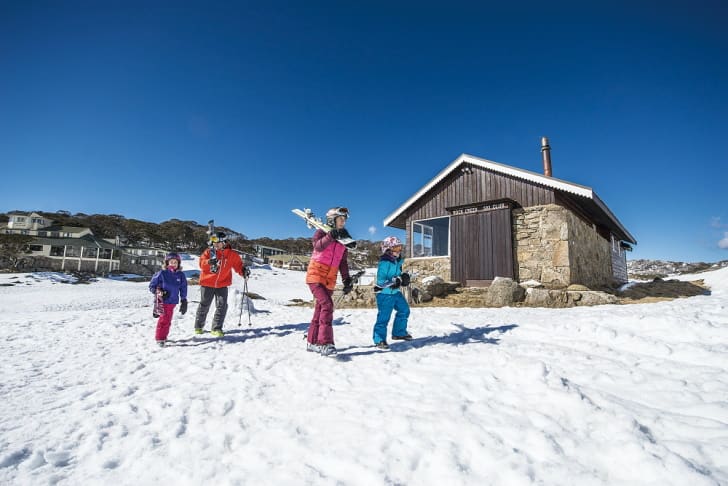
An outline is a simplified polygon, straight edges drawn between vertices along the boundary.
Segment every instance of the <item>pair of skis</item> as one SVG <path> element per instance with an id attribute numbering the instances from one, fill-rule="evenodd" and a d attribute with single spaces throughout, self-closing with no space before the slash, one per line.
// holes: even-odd
<path id="1" fill-rule="evenodd" d="M 157 289 L 154 294 L 153 313 L 153 318 L 157 318 L 161 317 L 164 313 L 162 289 Z"/>
<path id="2" fill-rule="evenodd" d="M 311 209 L 292 209 L 292 212 L 306 221 L 308 227 L 313 228 L 320 229 L 328 233 L 334 228 L 326 224 L 319 218 L 315 216 Z M 352 238 L 340 238 L 336 240 L 348 248 L 352 248 L 356 247 L 356 241 Z"/>

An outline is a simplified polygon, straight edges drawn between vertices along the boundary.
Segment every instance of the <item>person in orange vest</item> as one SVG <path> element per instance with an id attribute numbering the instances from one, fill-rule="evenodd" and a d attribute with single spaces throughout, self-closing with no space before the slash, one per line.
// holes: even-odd
<path id="1" fill-rule="evenodd" d="M 246 279 L 250 276 L 250 269 L 245 266 L 239 254 L 230 247 L 223 232 L 218 232 L 209 239 L 213 248 L 207 248 L 200 257 L 199 262 L 201 273 L 199 281 L 200 285 L 200 304 L 197 310 L 195 322 L 195 335 L 204 333 L 205 321 L 213 299 L 215 303 L 215 311 L 212 322 L 211 335 L 218 337 L 224 336 L 223 325 L 227 310 L 228 287 L 232 284 L 232 270 Z M 211 252 L 214 248 L 214 258 Z"/>
<path id="2" fill-rule="evenodd" d="M 314 313 L 307 334 L 307 351 L 317 352 L 324 356 L 336 355 L 332 325 L 334 308 L 332 296 L 336 283 L 338 273 L 340 272 L 344 286 L 343 290 L 345 294 L 350 293 L 354 286 L 350 277 L 347 259 L 348 248 L 336 239 L 351 237 L 344 227 L 349 215 L 347 208 L 336 207 L 330 209 L 326 214 L 326 224 L 333 229 L 329 232 L 319 229 L 313 234 L 313 253 L 307 270 L 306 281 L 315 299 Z"/>

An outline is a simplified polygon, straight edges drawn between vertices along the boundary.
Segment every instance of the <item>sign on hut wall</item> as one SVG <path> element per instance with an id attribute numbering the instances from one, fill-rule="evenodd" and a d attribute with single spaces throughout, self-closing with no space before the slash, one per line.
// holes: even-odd
<path id="1" fill-rule="evenodd" d="M 506 209 L 510 208 L 510 203 L 506 202 L 500 202 L 498 203 L 480 204 L 473 206 L 463 207 L 452 209 L 448 208 L 452 216 L 471 214 L 501 209 Z"/>

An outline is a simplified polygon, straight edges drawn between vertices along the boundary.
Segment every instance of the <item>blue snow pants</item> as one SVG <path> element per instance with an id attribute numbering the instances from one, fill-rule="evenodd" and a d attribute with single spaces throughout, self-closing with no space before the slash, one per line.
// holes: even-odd
<path id="1" fill-rule="evenodd" d="M 397 292 L 393 294 L 378 293 L 376 297 L 378 310 L 377 319 L 373 331 L 373 340 L 375 344 L 386 340 L 388 322 L 394 309 L 396 312 L 392 329 L 392 336 L 403 336 L 407 334 L 407 324 L 410 313 L 410 307 L 401 292 Z"/>

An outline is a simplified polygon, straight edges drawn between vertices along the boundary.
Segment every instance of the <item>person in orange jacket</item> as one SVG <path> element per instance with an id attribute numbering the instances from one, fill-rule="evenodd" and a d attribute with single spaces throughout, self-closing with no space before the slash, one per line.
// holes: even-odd
<path id="1" fill-rule="evenodd" d="M 214 298 L 216 310 L 213 317 L 211 335 L 218 337 L 223 337 L 223 325 L 227 310 L 228 287 L 232 284 L 232 270 L 247 279 L 250 274 L 250 269 L 245 266 L 239 254 L 231 248 L 227 242 L 225 233 L 219 232 L 209 238 L 214 250 L 214 257 L 212 257 L 212 248 L 208 248 L 204 251 L 199 260 L 201 272 L 199 281 L 200 285 L 200 304 L 197 310 L 195 322 L 195 334 L 203 334 L 205 321 L 212 302 Z"/>

